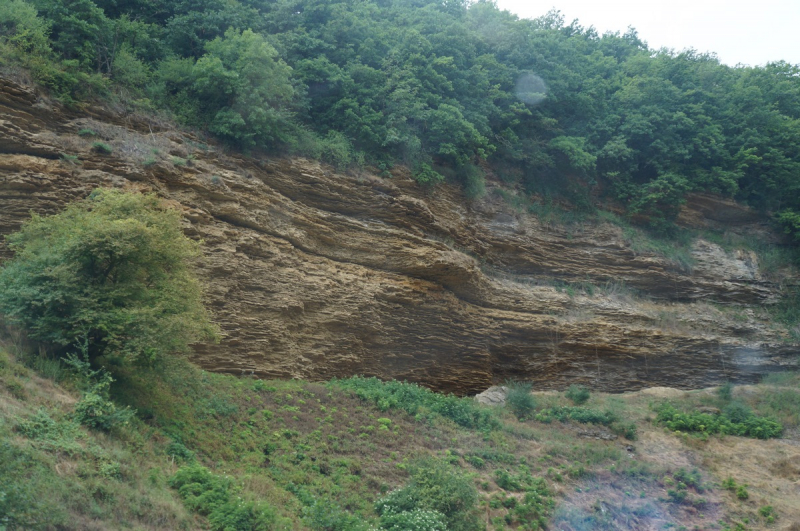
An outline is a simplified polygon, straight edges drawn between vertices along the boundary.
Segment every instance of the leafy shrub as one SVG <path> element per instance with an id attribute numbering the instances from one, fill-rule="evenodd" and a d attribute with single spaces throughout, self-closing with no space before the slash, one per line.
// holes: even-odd
<path id="1" fill-rule="evenodd" d="M 97 132 L 91 129 L 87 128 L 83 128 L 78 131 L 78 135 L 82 137 L 92 137 L 97 136 Z"/>
<path id="2" fill-rule="evenodd" d="M 733 385 L 729 380 L 717 389 L 717 394 L 722 400 L 726 401 L 730 401 L 732 397 Z"/>
<path id="3" fill-rule="evenodd" d="M 583 386 L 571 384 L 565 394 L 566 398 L 570 399 L 575 405 L 581 405 L 585 403 L 590 397 L 590 391 Z"/>
<path id="4" fill-rule="evenodd" d="M 743 423 L 753 416 L 753 412 L 748 406 L 741 402 L 735 401 L 725 406 L 722 412 L 724 416 L 734 423 Z"/>
<path id="5" fill-rule="evenodd" d="M 749 493 L 747 490 L 746 485 L 741 484 L 743 485 L 738 485 L 735 492 L 736 492 L 736 497 L 741 500 L 745 500 L 749 498 Z"/>
<path id="6" fill-rule="evenodd" d="M 381 516 L 380 521 L 381 529 L 389 531 L 446 531 L 447 527 L 443 514 L 437 511 L 418 509 L 407 511 L 396 512 L 392 506 L 386 506 Z"/>
<path id="7" fill-rule="evenodd" d="M 428 163 L 420 163 L 413 172 L 413 177 L 420 185 L 431 186 L 444 182 L 444 176 L 443 176 L 432 168 Z"/>
<path id="8" fill-rule="evenodd" d="M 617 417 L 612 411 L 599 411 L 594 409 L 582 407 L 552 407 L 554 408 L 545 409 L 536 414 L 536 420 L 547 423 L 557 420 L 564 422 L 571 420 L 581 423 L 585 423 L 598 424 L 607 426 L 618 420 Z"/>
<path id="9" fill-rule="evenodd" d="M 532 384 L 519 382 L 511 382 L 507 383 L 508 391 L 506 399 L 506 403 L 514 414 L 520 420 L 524 420 L 533 417 L 536 405 L 535 400 L 531 393 L 532 388 Z"/>
<path id="10" fill-rule="evenodd" d="M 178 491 L 186 506 L 202 515 L 207 516 L 213 530 L 218 531 L 268 531 L 274 529 L 276 518 L 274 510 L 265 504 L 246 501 L 235 495 L 235 490 L 230 479 L 213 474 L 205 467 L 198 465 L 191 465 L 180 468 L 169 480 L 169 485 Z"/>
<path id="11" fill-rule="evenodd" d="M 473 400 L 433 392 L 416 384 L 396 381 L 383 382 L 375 378 L 352 377 L 354 378 L 332 381 L 332 385 L 353 391 L 361 399 L 375 404 L 379 410 L 401 409 L 412 415 L 422 415 L 427 412 L 442 416 L 463 427 L 472 429 L 487 430 L 495 429 L 499 424 L 489 411 L 475 404 Z"/>
<path id="12" fill-rule="evenodd" d="M 609 427 L 613 433 L 622 436 L 628 440 L 632 441 L 636 441 L 638 437 L 638 431 L 637 426 L 635 422 L 613 422 Z"/>
<path id="13" fill-rule="evenodd" d="M 533 529 L 546 528 L 547 516 L 553 508 L 555 503 L 546 482 L 543 478 L 532 476 L 526 467 L 520 466 L 520 472 L 513 474 L 506 470 L 498 469 L 495 473 L 495 481 L 500 488 L 507 491 L 521 492 L 525 493 L 522 499 L 508 498 L 516 502 L 507 502 L 502 504 L 513 509 L 506 515 L 506 523 L 511 524 L 519 524 L 522 529 Z"/>
<path id="14" fill-rule="evenodd" d="M 398 527 L 404 522 L 418 522 L 423 530 L 446 529 L 453 531 L 476 531 L 482 529 L 477 510 L 478 493 L 471 481 L 467 478 L 458 474 L 448 464 L 428 458 L 410 467 L 411 479 L 408 485 L 392 492 L 376 502 L 375 508 L 381 519 L 382 528 L 399 531 L 403 529 L 418 529 Z M 443 520 L 447 527 L 440 527 Z"/>
<path id="15" fill-rule="evenodd" d="M 76 155 L 72 155 L 64 153 L 60 153 L 60 156 L 61 160 L 69 164 L 70 165 L 76 165 L 81 163 L 78 156 Z"/>
<path id="16" fill-rule="evenodd" d="M 118 408 L 109 398 L 110 385 L 115 381 L 108 372 L 103 369 L 93 371 L 88 360 L 88 346 L 84 345 L 84 359 L 80 360 L 74 353 L 68 356 L 65 361 L 78 375 L 84 385 L 89 387 L 75 406 L 74 417 L 79 423 L 88 427 L 105 431 L 109 431 L 120 428 L 128 424 L 135 415 L 135 411 L 128 408 Z"/>
<path id="17" fill-rule="evenodd" d="M 349 513 L 333 502 L 326 499 L 314 499 L 311 495 L 304 491 L 296 492 L 301 501 L 305 501 L 306 505 L 303 509 L 304 521 L 308 524 L 310 528 L 316 531 L 369 531 L 374 528 L 369 527 L 367 523 L 357 516 Z"/>
<path id="18" fill-rule="evenodd" d="M 775 509 L 770 505 L 760 507 L 758 511 L 760 516 L 761 516 L 767 520 L 767 523 L 774 523 L 776 516 Z"/>
<path id="19" fill-rule="evenodd" d="M 102 142 L 94 142 L 92 145 L 92 149 L 96 152 L 100 154 L 107 155 L 112 154 L 113 150 L 109 145 Z"/>
<path id="20" fill-rule="evenodd" d="M 167 446 L 167 455 L 183 461 L 194 461 L 194 452 L 190 450 L 182 443 L 178 441 L 171 441 Z"/>
<path id="21" fill-rule="evenodd" d="M 26 329 L 32 338 L 63 348 L 86 341 L 90 358 L 109 354 L 149 363 L 168 353 L 187 350 L 190 343 L 206 338 L 216 338 L 216 328 L 211 324 L 201 301 L 202 291 L 188 263 L 199 253 L 198 245 L 182 235 L 179 211 L 165 207 L 156 196 L 127 193 L 114 190 L 96 190 L 85 200 L 69 206 L 64 212 L 50 217 L 33 216 L 18 232 L 7 237 L 15 256 L 0 269 L 0 311 L 7 320 Z"/>
<path id="22" fill-rule="evenodd" d="M 104 384 L 84 394 L 75 407 L 75 420 L 88 427 L 105 431 L 110 431 L 127 425 L 136 413 L 128 408 L 119 408 L 107 398 L 108 386 L 112 380 L 110 378 L 108 384 Z"/>
<path id="23" fill-rule="evenodd" d="M 687 470 L 684 468 L 680 468 L 672 475 L 676 480 L 688 486 L 692 487 L 700 493 L 703 493 L 706 489 L 702 482 L 702 478 L 699 471 L 697 469 Z"/>
<path id="24" fill-rule="evenodd" d="M 69 419 L 58 421 L 54 420 L 44 409 L 40 409 L 28 418 L 20 420 L 15 427 L 16 431 L 29 439 L 36 441 L 36 445 L 41 448 L 56 451 L 68 455 L 77 455 L 83 452 L 83 448 L 77 440 L 80 435 L 78 424 Z"/>
<path id="25" fill-rule="evenodd" d="M 732 409 L 726 409 L 725 414 L 717 416 L 698 412 L 685 413 L 679 411 L 669 403 L 665 403 L 657 408 L 657 422 L 674 431 L 701 433 L 705 435 L 712 434 L 735 435 L 763 439 L 778 437 L 783 433 L 783 426 L 773 419 L 755 416 L 748 410 L 734 404 Z"/>

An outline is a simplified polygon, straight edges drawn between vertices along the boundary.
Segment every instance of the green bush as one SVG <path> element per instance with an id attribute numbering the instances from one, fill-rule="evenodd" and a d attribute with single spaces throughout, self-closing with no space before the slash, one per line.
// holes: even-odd
<path id="1" fill-rule="evenodd" d="M 381 519 L 381 527 L 395 531 L 418 529 L 413 527 L 400 527 L 401 523 L 418 522 L 421 530 L 446 529 L 452 531 L 477 531 L 483 529 L 477 511 L 478 492 L 469 479 L 455 472 L 451 466 L 443 462 L 427 458 L 410 467 L 411 479 L 408 485 L 392 492 L 376 502 L 375 508 Z M 443 520 L 447 527 L 439 527 Z"/>
<path id="2" fill-rule="evenodd" d="M 327 499 L 315 499 L 307 492 L 299 490 L 295 492 L 302 501 L 305 500 L 306 505 L 303 509 L 304 521 L 309 527 L 315 531 L 369 531 L 375 528 L 370 527 L 367 522 L 355 515 L 349 513 L 333 502 Z"/>
<path id="3" fill-rule="evenodd" d="M 396 381 L 383 382 L 375 378 L 352 377 L 352 378 L 332 381 L 332 385 L 353 391 L 358 397 L 374 404 L 382 411 L 393 409 L 401 409 L 412 415 L 424 417 L 427 412 L 447 418 L 463 427 L 472 429 L 489 430 L 497 428 L 499 424 L 488 410 L 477 405 L 470 399 L 436 393 L 416 384 Z"/>
<path id="4" fill-rule="evenodd" d="M 270 147 L 274 144 L 288 142 L 297 126 L 292 121 L 297 92 L 291 81 L 292 69 L 285 63 L 265 37 L 250 30 L 240 31 L 230 28 L 224 35 L 205 44 L 206 53 L 195 62 L 191 59 L 177 58 L 164 61 L 154 75 L 170 105 L 186 122 L 207 126 L 209 131 L 226 141 L 245 148 Z"/>
<path id="5" fill-rule="evenodd" d="M 555 407 L 547 409 L 541 410 L 535 417 L 537 421 L 548 423 L 557 420 L 564 422 L 571 420 L 581 423 L 585 423 L 598 424 L 608 426 L 617 421 L 617 416 L 611 411 L 599 411 L 594 409 L 582 407 Z"/>
<path id="6" fill-rule="evenodd" d="M 198 465 L 191 465 L 180 468 L 169 480 L 170 486 L 177 489 L 186 506 L 202 515 L 207 516 L 213 531 L 268 531 L 274 529 L 277 518 L 273 509 L 264 504 L 245 501 L 239 496 L 230 479 L 212 473 L 205 467 Z"/>
<path id="7" fill-rule="evenodd" d="M 413 177 L 420 185 L 431 186 L 442 183 L 444 180 L 444 176 L 443 176 L 432 168 L 429 164 L 425 163 L 418 164 L 413 173 Z"/>
<path id="8" fill-rule="evenodd" d="M 381 529 L 388 531 L 446 531 L 447 527 L 443 514 L 437 511 L 418 509 L 407 511 L 396 512 L 392 506 L 386 506 L 381 515 L 380 521 Z"/>
<path id="9" fill-rule="evenodd" d="M 89 358 L 111 355 L 149 363 L 168 353 L 186 351 L 190 343 L 217 336 L 202 303 L 202 290 L 190 267 L 190 261 L 199 254 L 199 246 L 182 234 L 179 211 L 165 207 L 156 196 L 127 193 L 113 190 L 96 190 L 85 200 L 69 206 L 64 212 L 50 217 L 33 216 L 18 232 L 7 237 L 9 245 L 16 255 L 0 269 L 0 311 L 8 321 L 27 330 L 31 337 L 65 351 L 72 345 L 85 342 Z"/>
<path id="10" fill-rule="evenodd" d="M 21 56 L 30 60 L 37 56 L 46 56 L 50 54 L 50 43 L 48 38 L 50 31 L 50 23 L 37 15 L 36 7 L 22 0 L 6 0 L 0 6 L 0 43 L 6 42 Z"/>
<path id="11" fill-rule="evenodd" d="M 745 500 L 749 498 L 749 494 L 747 490 L 746 485 L 739 485 L 736 489 L 736 494 L 737 498 L 741 500 Z"/>
<path id="12" fill-rule="evenodd" d="M 88 343 L 83 343 L 82 348 L 83 359 L 72 353 L 65 358 L 64 362 L 78 378 L 78 383 L 86 390 L 76 405 L 73 417 L 76 421 L 85 426 L 107 432 L 126 426 L 135 415 L 135 411 L 128 408 L 118 408 L 109 398 L 110 385 L 115 381 L 105 369 L 93 370 L 88 358 Z"/>
<path id="13" fill-rule="evenodd" d="M 113 150 L 109 145 L 102 142 L 94 142 L 92 145 L 92 149 L 96 152 L 100 154 L 107 155 L 112 154 Z"/>
<path id="14" fill-rule="evenodd" d="M 727 380 L 724 384 L 717 388 L 717 395 L 724 401 L 730 401 L 732 397 L 733 386 L 731 382 Z"/>
<path id="15" fill-rule="evenodd" d="M 590 397 L 590 391 L 583 386 L 571 384 L 565 394 L 566 398 L 570 399 L 573 403 L 577 405 L 581 405 L 587 401 Z"/>
<path id="16" fill-rule="evenodd" d="M 135 411 L 128 408 L 118 408 L 108 397 L 108 387 L 113 380 L 109 377 L 107 381 L 97 385 L 94 389 L 84 394 L 76 405 L 74 414 L 75 420 L 85 426 L 103 431 L 111 431 L 127 425 L 135 415 Z"/>
<path id="17" fill-rule="evenodd" d="M 724 415 L 713 415 L 696 412 L 686 413 L 678 411 L 674 406 L 667 402 L 657 408 L 657 415 L 656 422 L 662 424 L 671 430 L 689 433 L 735 435 L 761 439 L 765 439 L 779 437 L 783 431 L 783 425 L 770 418 L 754 416 L 744 405 L 733 403 L 723 411 Z"/>
<path id="18" fill-rule="evenodd" d="M 506 516 L 506 522 L 510 524 L 517 523 L 521 529 L 546 529 L 547 516 L 555 506 L 555 502 L 544 478 L 532 476 L 528 468 L 520 465 L 520 472 L 513 474 L 506 470 L 498 469 L 495 473 L 495 481 L 500 488 L 507 491 L 520 492 L 525 493 L 521 500 L 510 498 L 502 505 L 513 508 Z"/>
<path id="19" fill-rule="evenodd" d="M 531 393 L 532 388 L 532 384 L 520 382 L 511 382 L 507 383 L 508 391 L 506 399 L 506 403 L 516 417 L 520 420 L 524 420 L 533 417 L 536 405 L 535 400 Z"/>

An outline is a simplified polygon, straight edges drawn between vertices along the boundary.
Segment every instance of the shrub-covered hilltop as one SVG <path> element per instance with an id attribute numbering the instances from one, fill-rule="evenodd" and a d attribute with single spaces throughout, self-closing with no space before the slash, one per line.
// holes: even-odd
<path id="1" fill-rule="evenodd" d="M 122 0 L 9 0 L 0 7 L 0 50 L 6 71 L 21 67 L 62 101 L 76 106 L 92 98 L 108 98 L 140 110 L 167 109 L 183 123 L 198 127 L 239 148 L 288 151 L 318 157 L 337 165 L 368 164 L 383 170 L 398 162 L 411 166 L 419 183 L 435 184 L 447 178 L 462 182 L 468 195 L 480 195 L 486 167 L 508 183 L 521 183 L 528 191 L 565 197 L 579 207 L 590 208 L 597 194 L 616 200 L 657 228 L 666 229 L 688 191 L 716 191 L 777 214 L 787 231 L 800 235 L 800 69 L 782 61 L 762 67 L 727 67 L 710 55 L 649 49 L 634 31 L 601 35 L 552 13 L 536 20 L 522 20 L 488 2 L 405 0 L 379 1 L 216 0 L 192 1 Z"/>

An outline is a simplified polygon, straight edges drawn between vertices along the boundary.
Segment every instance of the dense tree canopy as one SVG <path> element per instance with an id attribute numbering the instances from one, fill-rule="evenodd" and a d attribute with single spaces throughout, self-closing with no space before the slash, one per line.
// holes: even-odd
<path id="1" fill-rule="evenodd" d="M 176 117 L 243 148 L 303 150 L 342 165 L 360 159 L 382 168 L 398 162 L 410 165 L 421 183 L 435 183 L 447 176 L 463 182 L 469 190 L 480 190 L 481 170 L 487 164 L 506 181 L 519 183 L 531 192 L 564 195 L 576 205 L 590 205 L 590 195 L 606 194 L 657 225 L 667 226 L 688 191 L 709 191 L 733 196 L 763 210 L 774 211 L 790 233 L 800 233 L 800 66 L 779 62 L 760 67 L 727 67 L 712 55 L 649 49 L 634 31 L 601 35 L 553 12 L 536 20 L 521 20 L 488 1 L 442 0 L 179 0 L 11 0 L 0 7 L 0 38 L 3 56 L 26 63 L 40 81 L 70 103 L 114 85 L 125 87 L 140 103 L 170 108 Z"/>

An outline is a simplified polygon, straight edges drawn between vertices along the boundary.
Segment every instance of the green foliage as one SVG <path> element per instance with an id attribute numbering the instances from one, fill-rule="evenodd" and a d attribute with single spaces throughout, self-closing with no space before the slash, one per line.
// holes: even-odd
<path id="1" fill-rule="evenodd" d="M 736 497 L 740 500 L 746 500 L 749 498 L 749 494 L 747 490 L 746 485 L 739 485 L 736 489 Z"/>
<path id="2" fill-rule="evenodd" d="M 477 509 L 478 493 L 470 480 L 454 471 L 450 465 L 440 461 L 429 459 L 420 462 L 410 467 L 411 479 L 408 485 L 392 492 L 376 502 L 375 508 L 381 519 L 381 528 L 394 531 L 418 529 L 426 531 L 442 530 L 461 531 L 482 530 Z M 401 527 L 408 524 L 412 524 L 420 527 Z"/>
<path id="3" fill-rule="evenodd" d="M 688 192 L 703 191 L 735 196 L 760 209 L 777 211 L 780 224 L 794 236 L 798 231 L 800 154 L 797 130 L 800 117 L 800 66 L 777 61 L 761 67 L 728 67 L 709 54 L 650 49 L 635 33 L 597 35 L 596 29 L 568 23 L 555 11 L 532 21 L 509 16 L 492 3 L 383 2 L 339 3 L 311 0 L 298 9 L 288 0 L 264 3 L 219 1 L 188 2 L 81 0 L 9 0 L 0 7 L 0 55 L 30 70 L 36 80 L 69 105 L 121 91 L 168 108 L 183 122 L 203 127 L 227 142 L 247 149 L 279 147 L 323 159 L 341 169 L 350 165 L 406 163 L 422 185 L 441 183 L 444 167 L 458 174 L 468 199 L 482 195 L 481 172 L 461 171 L 488 163 L 506 178 L 542 195 L 564 197 L 579 210 L 592 210 L 592 190 L 624 204 L 632 218 L 666 234 L 675 231 L 672 221 Z"/>
<path id="4" fill-rule="evenodd" d="M 41 490 L 49 487 L 40 480 L 44 465 L 29 453 L 5 440 L 0 442 L 0 529 L 45 529 L 64 520 L 60 508 L 48 506 L 47 501 L 41 494 Z"/>
<path id="5" fill-rule="evenodd" d="M 546 529 L 548 521 L 547 517 L 555 506 L 555 502 L 545 480 L 542 478 L 533 476 L 526 466 L 520 466 L 520 471 L 515 474 L 503 469 L 495 470 L 495 481 L 498 486 L 505 491 L 520 492 L 525 494 L 518 500 L 514 498 L 507 498 L 501 501 L 502 505 L 511 509 L 506 517 L 506 523 L 519 525 L 523 529 Z"/>
<path id="6" fill-rule="evenodd" d="M 17 54 L 24 54 L 34 57 L 50 54 L 50 43 L 49 39 L 50 29 L 50 23 L 39 16 L 34 6 L 22 0 L 9 0 L 0 5 L 0 42 L 13 48 Z"/>
<path id="7" fill-rule="evenodd" d="M 15 234 L 8 237 L 9 246 L 16 252 L 0 271 L 0 310 L 8 320 L 25 328 L 33 338 L 62 348 L 84 341 L 90 358 L 106 355 L 151 362 L 169 353 L 185 351 L 191 342 L 214 337 L 215 331 L 201 302 L 202 291 L 188 263 L 198 254 L 198 245 L 183 236 L 180 226 L 180 212 L 164 207 L 156 197 L 109 190 L 97 190 L 88 199 L 70 206 L 62 213 L 49 217 L 34 216 Z"/>
<path id="8" fill-rule="evenodd" d="M 779 437 L 783 431 L 782 425 L 773 419 L 754 416 L 750 410 L 741 404 L 733 403 L 726 408 L 723 415 L 714 415 L 696 412 L 686 413 L 680 412 L 672 404 L 665 403 L 657 408 L 657 422 L 662 424 L 671 430 L 688 433 L 733 435 L 762 439 Z"/>
<path id="9" fill-rule="evenodd" d="M 421 185 L 429 186 L 438 184 L 444 181 L 444 176 L 437 172 L 427 163 L 420 163 L 415 170 L 413 174 L 414 179 Z"/>
<path id="10" fill-rule="evenodd" d="M 470 399 L 436 393 L 415 384 L 395 381 L 383 382 L 375 378 L 354 377 L 349 379 L 333 380 L 332 385 L 353 391 L 356 396 L 377 406 L 380 411 L 386 411 L 392 409 L 401 409 L 412 415 L 422 418 L 429 412 L 448 419 L 463 427 L 482 430 L 490 430 L 498 427 L 498 422 L 488 410 L 477 405 Z"/>
<path id="11" fill-rule="evenodd" d="M 96 152 L 103 155 L 108 155 L 112 153 L 113 149 L 108 144 L 101 142 L 94 142 L 92 145 L 92 149 Z"/>
<path id="12" fill-rule="evenodd" d="M 612 432 L 625 438 L 631 441 L 636 441 L 638 438 L 638 431 L 637 426 L 635 422 L 622 422 L 618 420 L 609 426 Z"/>
<path id="13" fill-rule="evenodd" d="M 608 426 L 617 421 L 618 417 L 611 411 L 599 411 L 594 409 L 582 407 L 565 407 L 561 406 L 540 410 L 535 417 L 537 421 L 548 423 L 557 420 L 564 422 L 571 420 L 581 423 L 585 423 L 598 424 Z"/>
<path id="14" fill-rule="evenodd" d="M 733 385 L 729 380 L 721 386 L 717 388 L 717 395 L 724 401 L 729 402 L 732 398 Z"/>
<path id="15" fill-rule="evenodd" d="M 768 520 L 768 523 L 773 523 L 775 519 L 776 514 L 774 508 L 770 505 L 760 507 L 758 511 L 760 516 Z"/>
<path id="16" fill-rule="evenodd" d="M 368 524 L 356 516 L 345 511 L 335 503 L 325 499 L 313 499 L 310 504 L 303 508 L 304 521 L 308 524 L 310 528 L 316 531 L 369 531 Z M 310 496 L 299 489 L 296 494 L 302 499 Z"/>
<path id="17" fill-rule="evenodd" d="M 565 393 L 566 398 L 570 400 L 576 405 L 581 405 L 585 403 L 590 397 L 590 393 L 588 389 L 583 386 L 572 384 Z"/>
<path id="18" fill-rule="evenodd" d="M 88 427 L 108 432 L 126 426 L 136 413 L 129 408 L 119 408 L 109 399 L 108 394 L 110 385 L 114 380 L 106 372 L 96 384 L 81 397 L 75 407 L 74 419 L 80 423 Z"/>
<path id="19" fill-rule="evenodd" d="M 415 509 L 397 512 L 393 505 L 387 505 L 380 506 L 382 511 L 380 521 L 382 529 L 389 531 L 443 531 L 447 529 L 445 519 L 443 514 L 437 511 L 426 510 L 422 509 Z"/>
<path id="20" fill-rule="evenodd" d="M 25 419 L 21 419 L 15 427 L 16 431 L 25 437 L 36 442 L 39 447 L 47 450 L 56 451 L 72 456 L 80 454 L 84 451 L 78 442 L 80 435 L 77 424 L 69 420 L 58 421 L 53 419 L 47 411 L 40 408 L 32 415 Z"/>
<path id="21" fill-rule="evenodd" d="M 293 128 L 291 108 L 297 93 L 290 80 L 292 69 L 277 57 L 277 52 L 264 37 L 250 30 L 240 31 L 229 29 L 226 34 L 205 44 L 206 53 L 195 62 L 176 60 L 163 64 L 158 75 L 172 105 L 178 107 L 185 120 L 196 124 L 207 123 L 210 131 L 225 140 L 242 147 L 269 147 L 274 144 L 289 142 Z"/>
<path id="22" fill-rule="evenodd" d="M 507 382 L 508 392 L 506 398 L 506 403 L 518 420 L 525 420 L 534 416 L 536 405 L 535 400 L 531 393 L 532 387 L 532 383 L 518 382 Z"/>
<path id="23" fill-rule="evenodd" d="M 274 529 L 276 518 L 274 510 L 263 503 L 256 503 L 242 500 L 229 478 L 213 474 L 206 468 L 196 464 L 180 468 L 169 480 L 169 485 L 177 490 L 184 502 L 190 509 L 208 517 L 214 531 L 268 531 Z"/>

